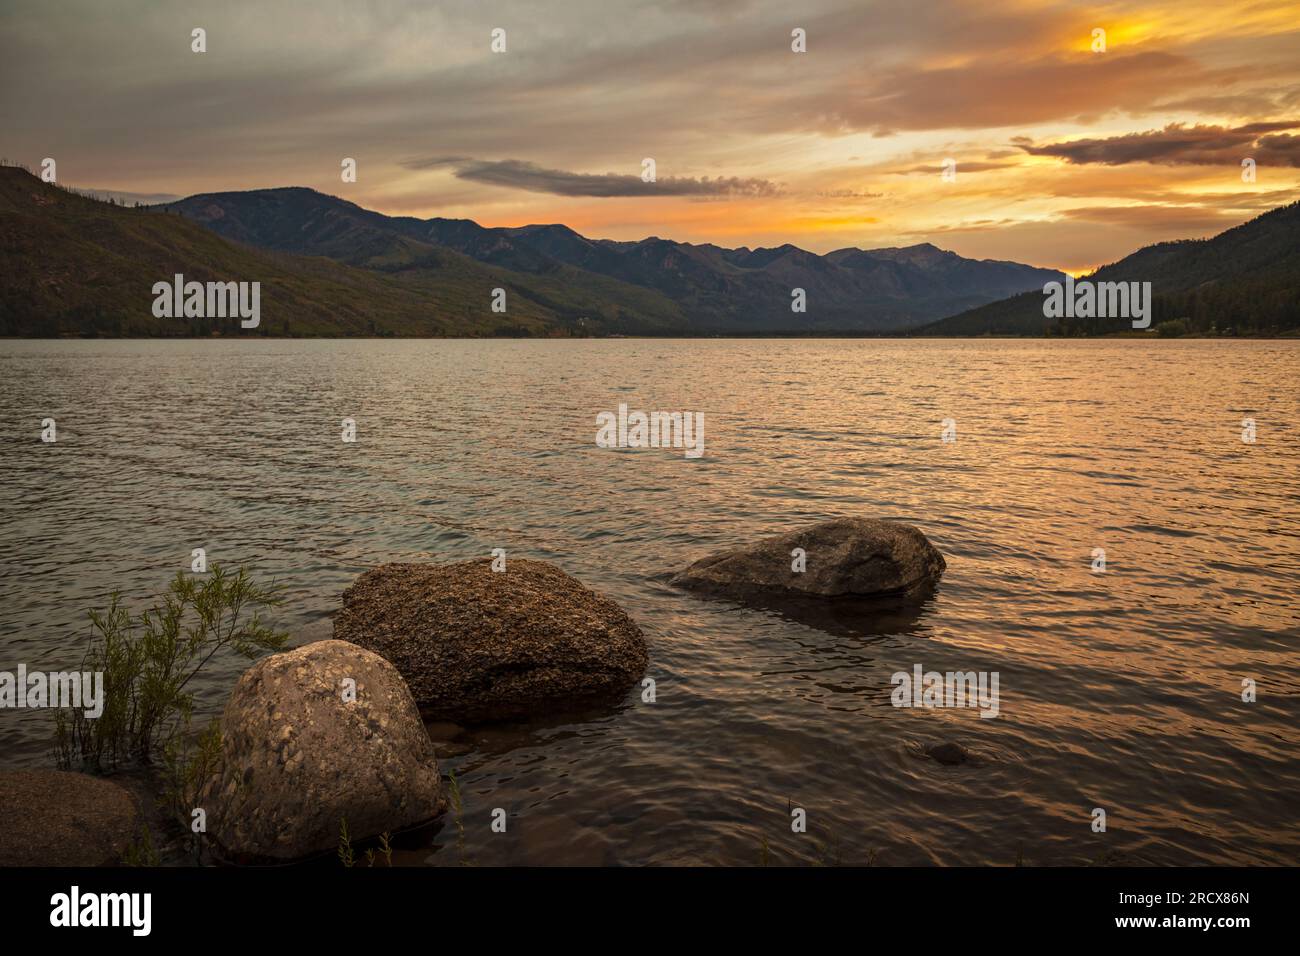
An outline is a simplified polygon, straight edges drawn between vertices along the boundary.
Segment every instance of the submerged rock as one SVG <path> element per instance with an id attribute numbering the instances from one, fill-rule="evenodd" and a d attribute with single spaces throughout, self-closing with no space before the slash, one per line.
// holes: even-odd
<path id="1" fill-rule="evenodd" d="M 410 693 L 397 670 L 383 658 L 347 642 L 327 640 L 265 658 L 243 673 L 222 716 L 222 767 L 200 792 L 199 806 L 206 810 L 209 835 L 227 855 L 283 860 L 294 859 L 337 848 L 344 820 L 353 841 L 422 823 L 441 812 L 440 778 L 433 748 Z"/>
<path id="2" fill-rule="evenodd" d="M 938 581 L 946 566 L 944 559 L 917 528 L 903 523 L 861 518 L 843 518 L 822 522 L 806 529 L 760 540 L 751 545 L 715 554 L 697 561 L 670 580 L 676 586 L 740 599 L 873 597 L 880 596 L 909 597 L 924 593 Z M 795 570 L 801 550 L 804 570 Z"/>
<path id="3" fill-rule="evenodd" d="M 407 681 L 422 712 L 427 718 L 460 722 L 510 718 L 569 708 L 618 695 L 643 675 L 649 659 L 641 631 L 622 609 L 548 562 L 512 558 L 503 572 L 494 572 L 488 559 L 444 565 L 390 564 L 367 571 L 343 594 L 343 607 L 334 620 L 334 636 L 372 650 L 392 662 Z"/>
<path id="4" fill-rule="evenodd" d="M 117 863 L 136 836 L 138 814 L 136 802 L 130 792 L 110 780 L 81 773 L 46 770 L 21 770 L 0 772 L 0 866 L 97 866 Z"/>
<path id="5" fill-rule="evenodd" d="M 925 754 L 941 764 L 950 766 L 963 764 L 971 760 L 974 755 L 959 743 L 949 741 L 939 744 L 933 744 L 925 747 Z"/>

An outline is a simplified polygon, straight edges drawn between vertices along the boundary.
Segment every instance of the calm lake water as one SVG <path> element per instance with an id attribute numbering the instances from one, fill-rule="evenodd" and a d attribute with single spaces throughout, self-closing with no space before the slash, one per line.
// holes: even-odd
<path id="1" fill-rule="evenodd" d="M 212 561 L 248 565 L 288 587 L 280 622 L 299 642 L 327 636 L 342 591 L 360 571 L 385 561 L 449 561 L 507 553 L 552 561 L 622 604 L 646 632 L 658 700 L 643 704 L 638 687 L 618 708 L 524 724 L 438 729 L 464 794 L 464 846 L 450 821 L 398 852 L 400 863 L 555 864 L 789 863 L 1080 864 L 1104 858 L 1135 864 L 1296 864 L 1300 843 L 1300 432 L 1300 342 L 972 341 L 298 341 L 8 341 L 0 345 L 0 670 L 75 667 L 90 633 L 85 615 L 118 587 L 138 609 L 202 546 Z M 702 554 L 842 514 L 913 521 L 948 558 L 938 592 L 913 614 L 863 618 L 828 630 L 670 589 L 666 577 Z M 594 416 L 623 402 L 635 409 L 704 411 L 707 451 L 696 461 L 672 450 L 598 449 Z M 999 672 L 1000 713 L 892 708 L 890 674 L 913 668 Z M 0 769 L 51 765 L 49 713 L 0 710 Z M 218 712 L 244 661 L 213 667 L 201 689 L 204 714 Z M 923 747 L 953 739 L 973 750 L 980 763 L 948 767 L 922 755 Z M 808 834 L 791 833 L 790 806 L 807 809 Z M 42 418 L 58 420 L 58 444 L 39 442 Z M 341 418 L 357 419 L 358 443 L 340 442 Z M 507 834 L 490 832 L 492 808 L 508 810 Z M 1092 809 L 1107 810 L 1107 833 L 1092 832 Z M 1242 679 L 1257 680 L 1258 700 L 1242 702 Z M 1105 548 L 1106 574 L 1092 573 L 1093 549 Z M 1257 441 L 1242 442 L 1242 419 L 1255 419 Z M 939 440 L 946 418 L 955 420 L 957 441 Z"/>

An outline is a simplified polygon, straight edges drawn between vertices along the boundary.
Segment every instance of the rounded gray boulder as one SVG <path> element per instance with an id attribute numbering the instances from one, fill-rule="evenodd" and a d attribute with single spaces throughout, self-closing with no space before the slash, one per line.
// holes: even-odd
<path id="1" fill-rule="evenodd" d="M 943 557 L 917 528 L 903 523 L 861 518 L 845 518 L 826 521 L 798 531 L 759 540 L 750 545 L 702 558 L 671 579 L 673 586 L 746 600 L 789 597 L 812 598 L 911 596 L 923 594 L 938 581 L 946 566 Z M 796 570 L 797 549 L 802 549 L 804 571 Z"/>
<path id="2" fill-rule="evenodd" d="M 460 723 L 512 718 L 565 709 L 619 695 L 644 674 L 649 659 L 641 630 L 617 604 L 589 589 L 557 567 L 539 560 L 511 559 L 503 572 L 494 572 L 488 559 L 443 565 L 387 564 L 364 573 L 343 595 L 343 607 L 334 619 L 334 636 L 372 650 L 392 662 L 407 680 L 424 717 Z"/>
<path id="3" fill-rule="evenodd" d="M 343 641 L 327 640 L 262 659 L 241 675 L 222 716 L 221 767 L 200 792 L 199 804 L 206 812 L 209 835 L 227 856 L 294 860 L 338 847 L 344 820 L 352 840 L 403 829 L 431 819 L 441 811 L 440 778 L 433 747 L 407 686 L 395 668 L 380 656 Z"/>

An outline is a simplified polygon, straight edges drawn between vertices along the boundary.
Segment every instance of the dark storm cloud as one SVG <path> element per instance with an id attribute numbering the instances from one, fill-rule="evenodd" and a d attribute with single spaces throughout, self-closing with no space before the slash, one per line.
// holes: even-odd
<path id="1" fill-rule="evenodd" d="M 1026 142 L 1019 143 L 1021 149 L 1032 155 L 1057 157 L 1073 164 L 1123 165 L 1133 163 L 1149 163 L 1165 165 L 1238 165 L 1243 158 L 1250 157 L 1260 164 L 1300 167 L 1300 137 L 1282 131 L 1300 128 L 1300 120 L 1254 123 L 1232 128 L 1209 125 L 1170 124 L 1163 129 L 1104 138 L 1086 139 L 1036 146 Z"/>
<path id="2" fill-rule="evenodd" d="M 484 184 L 569 197 L 627 197 L 650 198 L 658 196 L 695 197 L 725 197 L 730 196 L 763 197 L 776 195 L 781 191 L 776 184 L 764 179 L 729 177 L 663 177 L 652 183 L 644 182 L 639 174 L 586 174 L 545 168 L 533 163 L 516 160 L 487 161 L 452 157 L 410 160 L 402 165 L 409 169 L 451 168 L 457 178 Z"/>

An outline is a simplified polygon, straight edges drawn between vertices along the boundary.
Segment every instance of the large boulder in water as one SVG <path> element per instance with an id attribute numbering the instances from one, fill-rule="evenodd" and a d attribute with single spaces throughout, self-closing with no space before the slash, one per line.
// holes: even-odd
<path id="1" fill-rule="evenodd" d="M 356 643 L 385 657 L 403 673 L 425 717 L 462 723 L 525 716 L 615 697 L 642 676 L 649 660 L 641 630 L 616 603 L 588 589 L 554 565 L 535 560 L 510 559 L 504 571 L 494 572 L 488 559 L 443 565 L 387 564 L 364 573 L 343 595 L 343 607 L 334 620 L 334 637 Z"/>
<path id="2" fill-rule="evenodd" d="M 244 672 L 222 714 L 221 767 L 200 793 L 199 804 L 206 812 L 209 835 L 227 856 L 294 860 L 338 847 L 344 821 L 353 840 L 410 827 L 435 817 L 441 810 L 440 778 L 433 747 L 410 693 L 397 670 L 383 658 L 349 643 L 329 639 L 265 658 Z"/>
<path id="3" fill-rule="evenodd" d="M 676 586 L 746 600 L 775 600 L 785 598 L 820 598 L 909 597 L 922 594 L 937 582 L 946 567 L 944 559 L 917 528 L 903 523 L 861 518 L 841 518 L 820 523 L 805 529 L 760 540 L 749 546 L 723 552 L 698 560 L 670 581 Z M 794 570 L 795 549 L 803 549 L 805 570 Z"/>
<path id="4" fill-rule="evenodd" d="M 54 866 L 77 867 L 108 865 L 119 862 L 126 849 L 137 839 L 139 823 L 137 803 L 131 793 L 112 781 L 80 773 L 49 770 L 19 770 L 0 773 L 0 866 Z"/>

